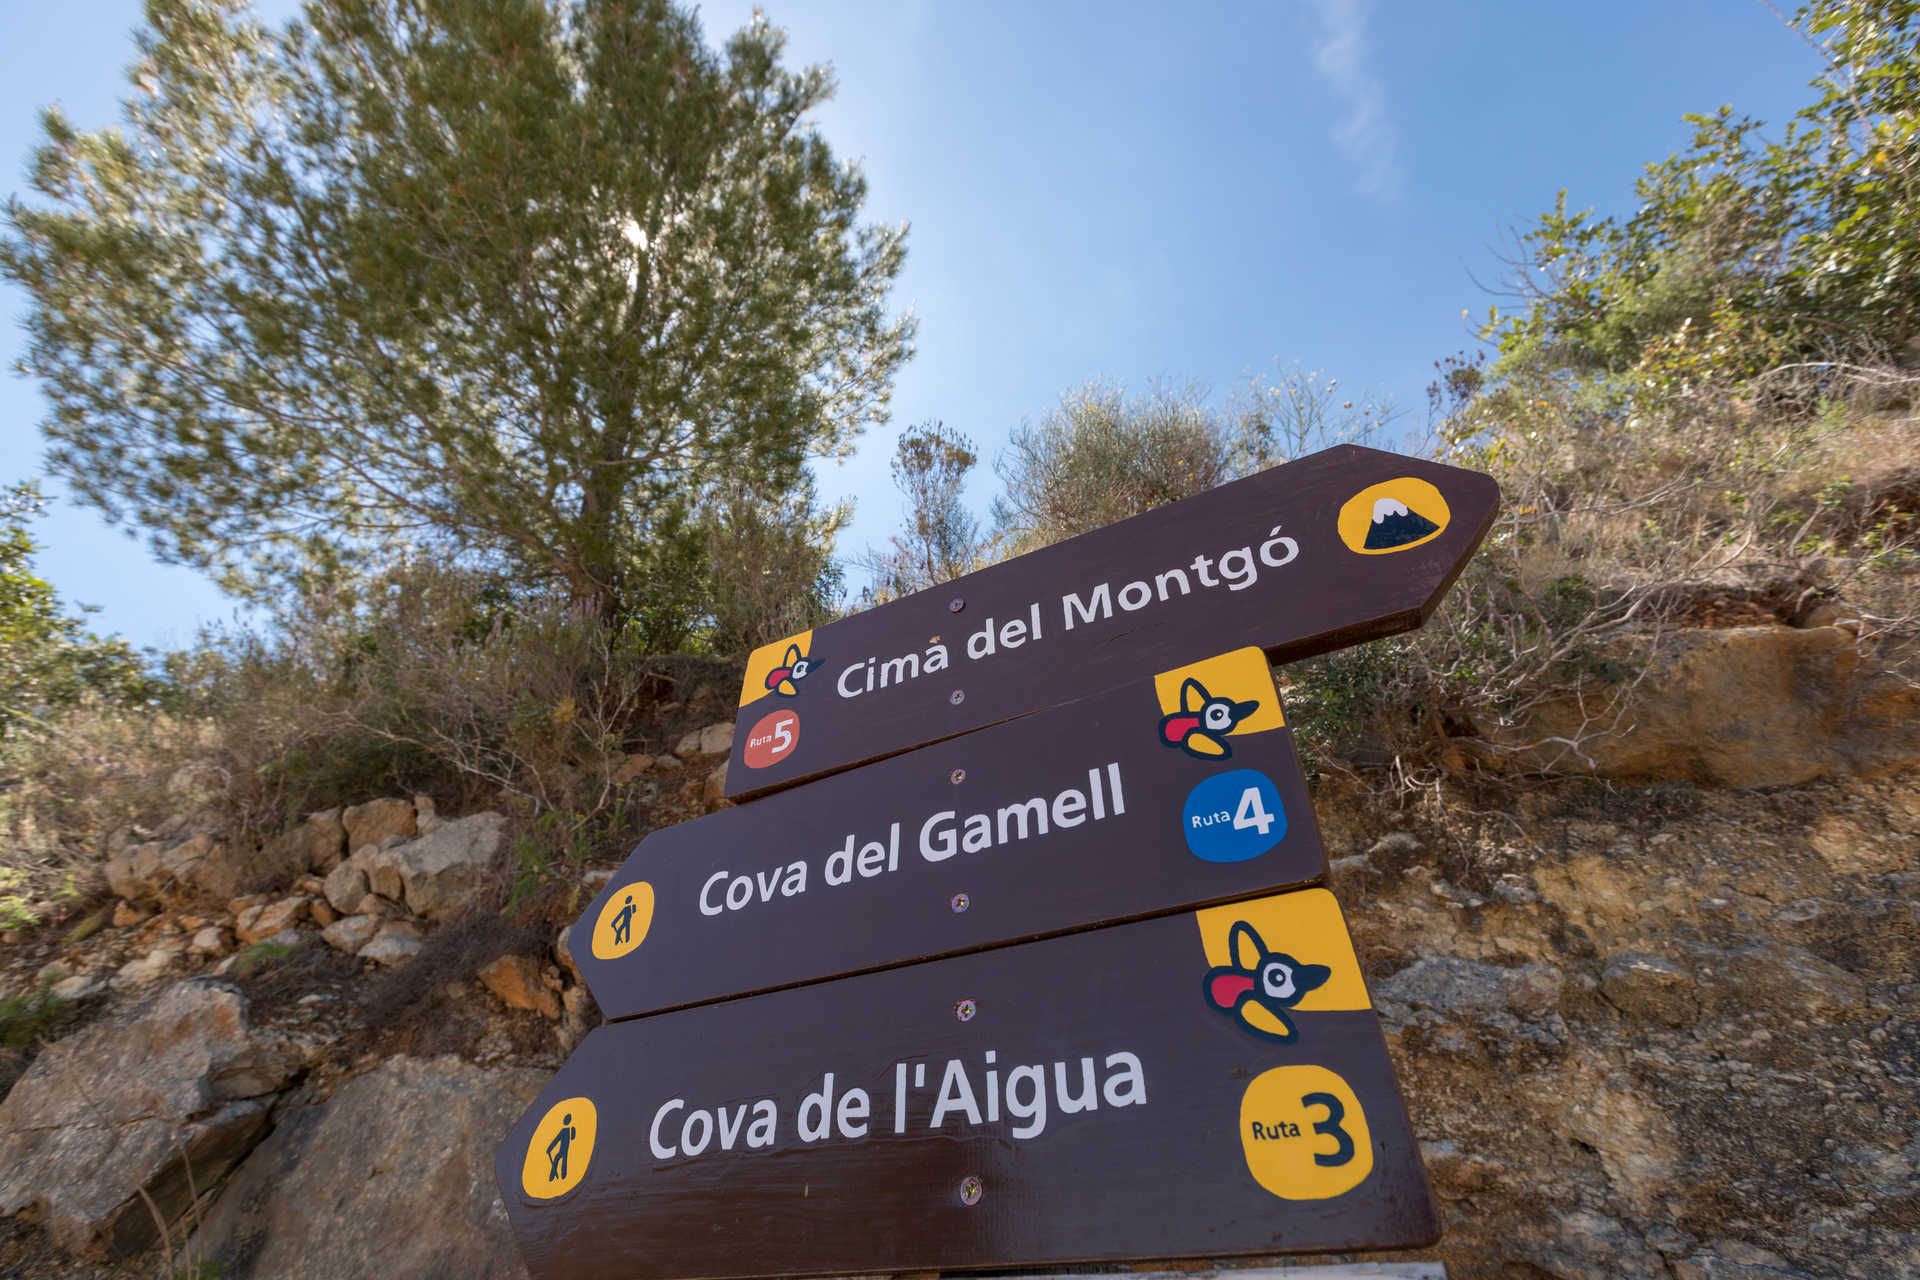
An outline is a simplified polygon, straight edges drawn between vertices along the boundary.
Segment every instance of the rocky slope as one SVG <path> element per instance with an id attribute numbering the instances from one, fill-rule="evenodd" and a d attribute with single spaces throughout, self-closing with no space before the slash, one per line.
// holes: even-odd
<path id="1" fill-rule="evenodd" d="M 1920 1275 L 1920 857 L 1920 760 L 1913 689 L 1858 668 L 1849 632 L 1822 626 L 1683 635 L 1639 690 L 1641 734 L 1588 746 L 1589 777 L 1540 782 L 1471 772 L 1434 791 L 1389 790 L 1360 778 L 1324 777 L 1317 796 L 1331 859 L 1447 1219 L 1439 1257 L 1456 1277 L 1660 1277 L 1736 1280 Z M 8 990 L 60 992 L 51 1043 L 14 1067 L 0 1126 L 0 1269 L 10 1275 L 150 1277 L 213 1261 L 222 1277 L 520 1276 L 490 1173 L 497 1138 L 597 1016 L 554 933 L 502 921 L 505 820 L 484 812 L 447 820 L 425 799 L 389 798 L 309 817 L 261 848 L 231 849 L 189 818 L 112 850 L 113 924 L 82 940 L 45 928 L 0 950 Z M 714 801 L 727 730 L 718 726 L 655 758 L 633 757 L 623 780 L 688 813 Z"/>

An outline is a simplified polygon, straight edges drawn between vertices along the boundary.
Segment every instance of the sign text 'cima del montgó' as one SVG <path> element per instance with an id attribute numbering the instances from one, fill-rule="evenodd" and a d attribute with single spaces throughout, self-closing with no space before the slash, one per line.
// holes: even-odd
<path id="1" fill-rule="evenodd" d="M 979 571 L 938 587 L 760 648 L 748 664 L 725 787 L 730 798 L 758 794 L 1105 690 L 1245 643 L 1281 662 L 1416 627 L 1427 617 L 1484 536 L 1498 505 L 1498 487 L 1484 474 L 1354 446 L 1340 446 Z"/>

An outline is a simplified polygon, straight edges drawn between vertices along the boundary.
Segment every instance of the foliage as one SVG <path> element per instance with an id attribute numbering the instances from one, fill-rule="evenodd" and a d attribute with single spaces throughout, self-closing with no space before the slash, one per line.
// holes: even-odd
<path id="1" fill-rule="evenodd" d="M 10 201 L 0 271 L 29 294 L 27 366 L 50 397 L 51 466 L 91 503 L 144 526 L 162 555 L 217 571 L 263 596 L 421 552 L 566 593 L 669 643 L 710 607 L 697 596 L 719 499 L 792 490 L 809 456 L 842 453 L 865 424 L 884 418 L 893 373 L 908 354 L 912 319 L 887 317 L 884 297 L 903 260 L 904 229 L 859 224 L 866 184 L 808 121 L 834 89 L 827 69 L 783 66 L 784 36 L 760 19 L 712 51 L 693 12 L 661 0 L 312 0 L 281 30 L 258 24 L 239 0 L 150 0 L 122 128 L 86 134 L 51 110 L 31 177 L 38 199 Z"/>
<path id="2" fill-rule="evenodd" d="M 250 977 L 260 966 L 276 963 L 289 957 L 297 950 L 299 944 L 282 942 L 271 939 L 263 939 L 244 947 L 234 955 L 231 970 L 242 977 Z"/>
<path id="3" fill-rule="evenodd" d="M 0 1048 L 15 1050 L 24 1048 L 43 1037 L 57 1023 L 66 1004 L 51 993 L 52 982 L 43 981 L 37 988 L 23 995 L 0 997 Z"/>
<path id="4" fill-rule="evenodd" d="M 895 485 L 906 501 L 905 529 L 892 537 L 888 549 L 870 557 L 866 567 L 873 578 L 866 594 L 872 603 L 896 598 L 957 578 L 982 564 L 988 547 L 975 516 L 964 503 L 961 491 L 977 459 L 970 440 L 936 420 L 906 429 L 900 436 L 890 470 Z"/>
<path id="5" fill-rule="evenodd" d="M 1036 424 L 1024 424 L 1012 432 L 1007 450 L 995 463 L 1004 490 L 992 508 L 1000 536 L 1011 552 L 1025 552 L 1216 486 L 1230 476 L 1230 444 L 1224 423 L 1205 407 L 1199 387 L 1157 387 L 1143 395 L 1128 397 L 1118 385 L 1093 382 L 1064 395 L 1059 405 Z"/>
<path id="6" fill-rule="evenodd" d="M 125 706 L 149 703 L 160 694 L 160 684 L 149 675 L 137 654 L 123 640 L 98 638 L 85 630 L 81 621 L 63 612 L 52 586 L 34 572 L 33 559 L 39 547 L 28 530 L 28 521 L 42 512 L 45 504 L 32 484 L 18 484 L 0 490 L 0 742 L 23 728 L 43 725 L 49 713 L 93 697 Z"/>
<path id="7" fill-rule="evenodd" d="M 1688 116 L 1696 131 L 1689 149 L 1650 166 L 1638 184 L 1639 209 L 1625 222 L 1569 210 L 1565 194 L 1521 239 L 1520 288 L 1527 305 L 1518 314 L 1490 316 L 1489 332 L 1499 339 L 1502 375 L 1541 370 L 1624 375 L 1618 387 L 1677 390 L 1704 380 L 1749 378 L 1786 363 L 1870 358 L 1896 351 L 1920 329 L 1920 256 L 1914 253 L 1913 229 L 1920 213 L 1920 7 L 1911 0 L 1819 0 L 1800 11 L 1795 24 L 1829 64 L 1813 85 L 1817 99 L 1798 113 L 1778 140 L 1766 141 L 1759 123 L 1723 107 L 1713 114 Z"/>

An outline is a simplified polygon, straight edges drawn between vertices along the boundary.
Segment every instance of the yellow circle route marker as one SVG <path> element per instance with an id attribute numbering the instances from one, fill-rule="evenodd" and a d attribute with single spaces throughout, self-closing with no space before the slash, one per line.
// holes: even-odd
<path id="1" fill-rule="evenodd" d="M 637 881 L 615 890 L 603 908 L 595 924 L 591 941 L 592 954 L 600 960 L 613 960 L 626 955 L 640 946 L 649 931 L 655 905 L 655 894 L 650 882 Z"/>
<path id="2" fill-rule="evenodd" d="M 1301 1065 L 1271 1069 L 1256 1077 L 1243 1095 L 1240 1111 L 1240 1138 L 1250 1174 L 1266 1191 L 1288 1200 L 1332 1199 L 1358 1186 L 1373 1170 L 1373 1146 L 1363 1108 L 1344 1078 L 1321 1066 Z"/>
<path id="3" fill-rule="evenodd" d="M 526 1195 L 537 1200 L 555 1199 L 573 1189 L 585 1176 L 592 1156 L 597 1128 L 597 1111 L 592 1101 L 584 1096 L 576 1096 L 558 1101 L 545 1113 L 530 1139 L 522 1167 L 521 1184 Z"/>
<path id="4" fill-rule="evenodd" d="M 1412 477 L 1400 477 L 1369 486 L 1344 503 L 1336 520 L 1339 535 L 1350 550 L 1363 555 L 1382 555 L 1408 550 L 1431 541 L 1444 530 L 1452 517 L 1448 504 L 1434 484 Z"/>

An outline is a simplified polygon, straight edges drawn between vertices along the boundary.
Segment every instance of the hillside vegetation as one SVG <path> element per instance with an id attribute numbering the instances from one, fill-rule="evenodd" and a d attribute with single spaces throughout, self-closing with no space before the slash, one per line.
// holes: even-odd
<path id="1" fill-rule="evenodd" d="M 259 619 L 150 656 L 89 632 L 34 572 L 36 494 L 8 489 L 0 517 L 0 1088 L 23 1082 L 0 1145 L 43 1182 L 0 1172 L 0 1264 L 84 1276 L 175 1273 L 204 1261 L 262 1276 L 327 1244 L 274 1187 L 353 1184 L 349 1151 L 384 1114 L 410 1115 L 482 1171 L 460 1209 L 355 1190 L 370 1252 L 513 1276 L 484 1171 L 493 1136 L 596 1017 L 558 932 L 644 833 L 716 807 L 739 668 L 750 647 L 1345 440 L 1415 450 L 1495 475 L 1505 503 L 1485 546 L 1426 628 L 1278 671 L 1326 817 L 1333 863 L 1448 1216 L 1455 1276 L 1876 1277 L 1920 1267 L 1920 1044 L 1913 1022 L 1920 675 L 1920 6 L 1901 0 L 1818 0 L 1793 20 L 1829 63 L 1791 122 L 1699 115 L 1691 145 L 1641 175 L 1631 217 L 1597 218 L 1566 198 L 1513 235 L 1510 279 L 1474 350 L 1436 361 L 1423 427 L 1325 375 L 1287 368 L 1229 391 L 1089 381 L 1014 430 L 985 516 L 959 498 L 980 457 L 965 430 L 934 421 L 902 432 L 892 471 L 909 514 L 889 544 L 849 557 L 806 471 L 884 417 L 913 323 L 885 311 L 906 233 L 860 222 L 865 183 L 806 121 L 833 86 L 824 70 L 785 66 L 782 36 L 760 20 L 716 51 L 668 0 L 452 0 L 433 9 L 316 0 L 306 26 L 264 28 L 235 4 L 153 0 L 123 132 L 84 134 L 53 114 L 26 193 L 9 203 L 0 269 L 30 296 L 31 370 L 51 397 L 51 467 L 81 494 L 260 604 Z M 211 1028 L 208 1074 L 259 1088 L 154 1119 L 138 1104 L 59 1146 L 29 1112 L 68 1088 L 111 1092 L 114 1053 L 174 1053 L 173 1024 Z M 439 1078 L 461 1081 L 459 1107 L 435 1112 Z M 88 1177 L 120 1169 L 103 1211 Z M 519 199 L 466 199 L 509 182 Z"/>

